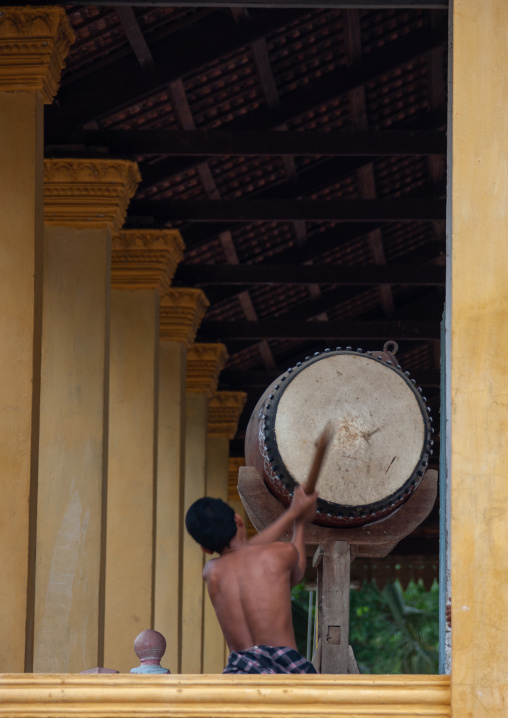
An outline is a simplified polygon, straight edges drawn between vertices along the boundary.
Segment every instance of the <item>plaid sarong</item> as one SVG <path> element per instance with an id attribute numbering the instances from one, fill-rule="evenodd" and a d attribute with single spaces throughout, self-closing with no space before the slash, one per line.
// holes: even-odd
<path id="1" fill-rule="evenodd" d="M 261 645 L 237 652 L 232 652 L 229 657 L 227 666 L 222 673 L 231 674 L 235 673 L 248 674 L 311 673 L 317 673 L 313 665 L 305 658 L 295 650 L 289 647 L 274 647 Z"/>

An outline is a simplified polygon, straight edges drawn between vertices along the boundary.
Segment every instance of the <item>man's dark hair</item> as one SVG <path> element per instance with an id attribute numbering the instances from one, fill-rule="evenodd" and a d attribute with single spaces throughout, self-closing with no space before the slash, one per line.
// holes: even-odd
<path id="1" fill-rule="evenodd" d="M 234 510 L 220 499 L 205 497 L 194 502 L 187 511 L 185 522 L 188 533 L 204 548 L 220 554 L 228 545 L 237 532 Z"/>

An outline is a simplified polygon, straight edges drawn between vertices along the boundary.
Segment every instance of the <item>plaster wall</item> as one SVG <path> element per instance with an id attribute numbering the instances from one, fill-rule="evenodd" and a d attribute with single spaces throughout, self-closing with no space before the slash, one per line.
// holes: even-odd
<path id="1" fill-rule="evenodd" d="M 452 279 L 451 300 L 451 449 L 452 655 L 452 715 L 456 718 L 507 716 L 508 709 L 508 565 L 508 482 L 506 473 L 508 464 L 508 128 L 508 5 L 505 0 L 454 0 L 453 15 Z"/>

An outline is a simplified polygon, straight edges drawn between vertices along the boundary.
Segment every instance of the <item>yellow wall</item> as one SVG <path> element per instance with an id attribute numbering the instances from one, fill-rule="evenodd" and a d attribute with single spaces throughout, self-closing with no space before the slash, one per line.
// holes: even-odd
<path id="1" fill-rule="evenodd" d="M 452 553 L 452 705 L 454 718 L 508 716 L 508 311 L 508 3 L 504 0 L 455 0 L 453 18 L 452 279 L 451 295 L 452 311 L 451 339 L 452 449 L 451 543 Z"/>

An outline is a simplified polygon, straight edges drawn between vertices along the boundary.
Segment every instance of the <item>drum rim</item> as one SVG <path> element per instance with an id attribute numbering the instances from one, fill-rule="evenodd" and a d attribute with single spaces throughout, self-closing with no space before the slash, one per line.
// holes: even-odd
<path id="1" fill-rule="evenodd" d="M 292 380 L 309 366 L 323 359 L 323 355 L 355 355 L 382 364 L 402 378 L 415 397 L 423 419 L 424 429 L 424 439 L 419 457 L 410 475 L 400 488 L 378 501 L 354 506 L 332 502 L 319 498 L 317 502 L 317 522 L 321 520 L 338 525 L 356 525 L 360 522 L 375 521 L 396 510 L 415 491 L 422 479 L 432 451 L 432 418 L 421 391 L 414 379 L 410 379 L 410 373 L 403 371 L 400 365 L 394 365 L 392 361 L 384 359 L 381 352 L 364 352 L 360 349 L 355 351 L 349 347 L 345 349 L 338 347 L 334 350 L 328 349 L 307 357 L 279 377 L 263 407 L 263 417 L 261 418 L 260 447 L 265 458 L 265 477 L 277 494 L 282 495 L 289 501 L 297 483 L 286 469 L 278 449 L 275 432 L 275 421 L 279 402 L 285 390 Z"/>

